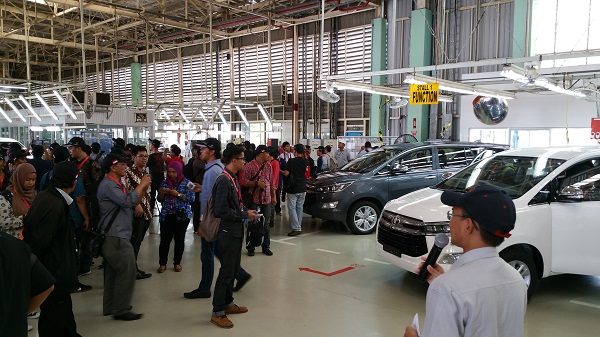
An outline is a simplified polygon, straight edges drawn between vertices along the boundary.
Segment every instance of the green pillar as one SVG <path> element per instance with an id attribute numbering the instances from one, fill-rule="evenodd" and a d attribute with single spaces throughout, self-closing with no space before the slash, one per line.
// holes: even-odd
<path id="1" fill-rule="evenodd" d="M 372 40 L 371 63 L 371 71 L 378 71 L 386 69 L 387 49 L 387 21 L 382 18 L 377 18 L 372 21 Z M 381 104 L 384 99 L 385 101 L 385 96 L 375 94 L 371 94 L 370 103 L 370 122 L 369 135 L 374 136 L 378 135 L 380 131 L 384 132 L 385 112 L 385 104 Z M 383 75 L 371 76 L 371 84 L 376 85 L 385 85 L 387 81 L 387 76 Z"/>
<path id="2" fill-rule="evenodd" d="M 531 18 L 531 0 L 514 0 L 514 7 L 513 16 L 514 20 L 513 25 L 512 57 L 527 57 L 529 53 L 527 46 L 528 34 L 530 34 L 529 25 Z"/>
<path id="3" fill-rule="evenodd" d="M 141 63 L 131 63 L 131 73 L 132 95 L 132 105 L 136 107 L 143 105 L 142 93 L 141 70 Z"/>
<path id="4" fill-rule="evenodd" d="M 431 65 L 432 44 L 433 40 L 429 27 L 434 27 L 435 23 L 433 22 L 431 10 L 423 8 L 423 9 L 412 10 L 411 17 L 410 46 L 409 57 L 409 67 L 416 67 Z M 409 133 L 414 135 L 420 142 L 429 139 L 429 105 L 409 105 L 408 108 L 407 124 L 405 129 Z"/>

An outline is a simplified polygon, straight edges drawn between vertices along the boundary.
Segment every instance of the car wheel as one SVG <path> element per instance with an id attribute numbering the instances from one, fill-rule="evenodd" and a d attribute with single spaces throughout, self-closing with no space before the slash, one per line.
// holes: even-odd
<path id="1" fill-rule="evenodd" d="M 348 228 L 355 234 L 363 235 L 372 233 L 375 231 L 378 219 L 381 211 L 377 205 L 369 201 L 359 201 L 351 207 L 349 214 L 348 212 L 347 224 Z"/>
<path id="2" fill-rule="evenodd" d="M 537 268 L 534 262 L 532 255 L 524 250 L 516 248 L 512 248 L 499 253 L 500 257 L 519 272 L 519 273 L 523 278 L 527 286 L 527 297 L 529 301 L 537 287 L 539 281 Z"/>

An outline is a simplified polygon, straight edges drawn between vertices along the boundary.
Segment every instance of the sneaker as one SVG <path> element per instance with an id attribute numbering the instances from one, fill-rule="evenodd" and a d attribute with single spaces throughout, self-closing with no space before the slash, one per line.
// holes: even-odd
<path id="1" fill-rule="evenodd" d="M 302 232 L 300 231 L 295 230 L 291 231 L 291 232 L 286 235 L 288 236 L 297 236 L 301 234 Z"/>
<path id="2" fill-rule="evenodd" d="M 239 306 L 235 304 L 233 304 L 233 305 L 225 309 L 224 311 L 226 315 L 229 314 L 239 314 L 248 312 L 248 308 L 244 306 Z"/>
<path id="3" fill-rule="evenodd" d="M 29 314 L 28 314 L 27 318 L 32 319 L 38 319 L 40 315 L 40 313 L 36 311 L 33 312 Z"/>
<path id="4" fill-rule="evenodd" d="M 190 299 L 205 298 L 209 298 L 211 297 L 211 293 L 210 291 L 206 292 L 203 292 L 198 289 L 192 290 L 194 291 L 184 293 L 184 297 Z"/>
<path id="5" fill-rule="evenodd" d="M 238 279 L 238 280 L 233 290 L 235 292 L 239 291 L 249 280 L 252 277 L 249 273 L 248 276 L 244 278 Z"/>
<path id="6" fill-rule="evenodd" d="M 88 269 L 87 271 L 83 270 L 78 272 L 78 276 L 77 274 L 78 277 L 89 275 L 91 274 L 91 270 Z"/>
<path id="7" fill-rule="evenodd" d="M 248 256 L 254 256 L 255 254 L 254 250 L 248 250 L 247 253 Z"/>
<path id="8" fill-rule="evenodd" d="M 273 254 L 273 252 L 268 248 L 263 248 L 262 250 L 263 254 L 267 255 L 268 256 L 272 256 Z"/>
<path id="9" fill-rule="evenodd" d="M 228 329 L 233 327 L 234 325 L 225 315 L 221 316 L 217 316 L 213 314 L 211 317 L 211 322 L 221 328 L 225 328 Z"/>

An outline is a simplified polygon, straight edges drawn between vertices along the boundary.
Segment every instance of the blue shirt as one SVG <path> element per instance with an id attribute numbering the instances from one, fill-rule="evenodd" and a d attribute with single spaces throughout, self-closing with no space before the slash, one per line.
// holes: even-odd
<path id="1" fill-rule="evenodd" d="M 195 192 L 193 192 L 187 188 L 187 184 L 190 182 L 188 179 L 184 178 L 181 182 L 176 189 L 179 194 L 185 195 L 185 199 L 181 199 L 176 197 L 170 198 L 166 195 L 162 203 L 161 213 L 159 217 L 159 221 L 164 222 L 167 214 L 175 214 L 178 209 L 186 209 L 186 218 L 191 219 L 192 217 L 191 204 L 195 199 Z M 159 190 L 162 188 L 169 188 L 166 179 L 160 185 Z"/>
<path id="2" fill-rule="evenodd" d="M 206 205 L 212 193 L 212 189 L 218 177 L 223 171 L 225 167 L 219 158 L 214 160 L 205 165 L 206 169 L 202 184 L 202 190 L 200 194 L 200 211 L 202 215 Z"/>

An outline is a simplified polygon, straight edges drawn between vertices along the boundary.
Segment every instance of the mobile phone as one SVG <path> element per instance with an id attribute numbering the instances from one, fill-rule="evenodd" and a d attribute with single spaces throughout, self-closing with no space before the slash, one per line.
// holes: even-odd
<path id="1" fill-rule="evenodd" d="M 38 140 L 40 139 L 34 141 L 35 146 L 36 145 L 43 145 L 43 140 Z"/>
<path id="2" fill-rule="evenodd" d="M 195 188 L 195 184 L 192 182 L 188 182 L 188 184 L 186 185 L 189 190 L 193 190 Z"/>

